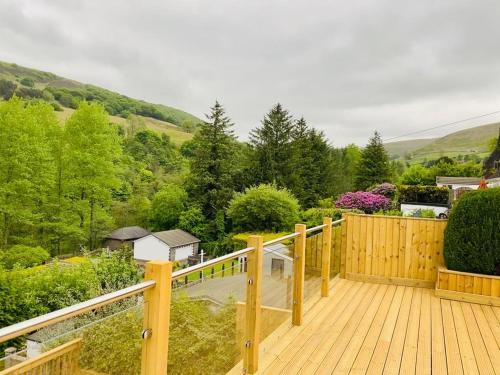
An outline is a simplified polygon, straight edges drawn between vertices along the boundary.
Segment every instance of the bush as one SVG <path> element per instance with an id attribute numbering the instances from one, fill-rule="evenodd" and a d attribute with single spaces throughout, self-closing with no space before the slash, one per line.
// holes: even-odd
<path id="1" fill-rule="evenodd" d="M 333 221 L 340 219 L 344 210 L 332 207 L 330 208 L 325 208 L 320 207 L 316 208 L 311 208 L 301 213 L 302 222 L 307 225 L 307 227 L 317 226 L 323 223 L 323 217 L 332 217 Z"/>
<path id="2" fill-rule="evenodd" d="M 367 192 L 357 191 L 359 192 L 348 192 L 341 195 L 339 199 L 335 202 L 337 208 L 352 209 L 357 209 L 361 210 L 365 213 L 371 214 L 372 213 L 381 210 L 386 210 L 391 208 L 391 201 L 387 198 L 381 195 L 371 193 Z"/>
<path id="3" fill-rule="evenodd" d="M 436 214 L 434 210 L 432 209 L 417 209 L 413 211 L 411 216 L 413 217 L 424 218 L 436 218 Z"/>
<path id="4" fill-rule="evenodd" d="M 411 203 L 415 202 L 422 203 L 447 204 L 449 197 L 449 189 L 446 187 L 428 186 L 406 185 L 401 185 L 398 190 L 398 203 Z"/>
<path id="5" fill-rule="evenodd" d="M 403 214 L 401 211 L 393 209 L 388 209 L 390 210 L 380 210 L 374 213 L 375 215 L 390 216 L 403 216 Z"/>
<path id="6" fill-rule="evenodd" d="M 435 184 L 435 176 L 431 176 L 430 169 L 426 168 L 419 164 L 415 164 L 406 169 L 404 173 L 400 176 L 399 183 L 406 185 L 428 185 Z"/>
<path id="7" fill-rule="evenodd" d="M 384 183 L 377 185 L 370 190 L 371 193 L 380 195 L 385 196 L 385 197 L 390 199 L 394 198 L 394 197 L 396 193 L 396 187 L 394 184 L 388 183 Z"/>
<path id="8" fill-rule="evenodd" d="M 296 198 L 286 189 L 279 189 L 271 185 L 263 184 L 256 187 L 247 188 L 244 193 L 237 193 L 231 201 L 227 213 L 228 216 L 232 221 L 235 231 L 286 231 L 291 229 L 294 223 L 298 222 L 299 216 L 299 204 Z"/>
<path id="9" fill-rule="evenodd" d="M 34 87 L 35 84 L 33 79 L 28 77 L 26 77 L 21 80 L 20 81 L 21 84 L 27 87 Z"/>
<path id="10" fill-rule="evenodd" d="M 500 187 L 481 190 L 472 191 L 460 198 L 452 210 L 449 219 L 448 225 L 445 231 L 444 252 L 447 267 L 453 270 L 486 274 L 500 275 Z"/>
<path id="11" fill-rule="evenodd" d="M 9 270 L 13 269 L 16 265 L 22 268 L 27 268 L 42 264 L 43 263 L 50 258 L 49 252 L 41 247 L 33 247 L 22 245 L 15 245 L 6 251 L 1 255 L 0 260 L 4 267 Z"/>

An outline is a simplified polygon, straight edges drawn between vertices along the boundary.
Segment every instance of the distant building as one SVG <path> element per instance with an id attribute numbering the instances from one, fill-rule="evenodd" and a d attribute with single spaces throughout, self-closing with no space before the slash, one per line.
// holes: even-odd
<path id="1" fill-rule="evenodd" d="M 152 233 L 134 241 L 134 258 L 139 262 L 145 262 L 153 260 L 178 261 L 182 262 L 187 261 L 188 257 L 198 254 L 200 240 L 189 233 L 179 229 L 165 231 Z"/>
<path id="2" fill-rule="evenodd" d="M 133 247 L 133 241 L 134 241 L 150 234 L 150 232 L 143 228 L 138 226 L 131 226 L 129 227 L 123 227 L 115 230 L 105 237 L 104 246 L 112 250 L 120 247 L 126 245 Z"/>
<path id="3" fill-rule="evenodd" d="M 478 189 L 481 181 L 481 177 L 447 177 L 438 176 L 436 179 L 436 186 L 444 186 L 454 190 L 461 188 Z"/>

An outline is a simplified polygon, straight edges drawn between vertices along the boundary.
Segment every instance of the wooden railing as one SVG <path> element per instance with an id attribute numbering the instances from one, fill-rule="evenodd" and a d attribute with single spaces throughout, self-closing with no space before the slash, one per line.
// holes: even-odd
<path id="1" fill-rule="evenodd" d="M 264 246 L 295 239 L 293 260 L 294 266 L 293 283 L 292 324 L 301 326 L 304 313 L 304 290 L 306 266 L 318 268 L 321 276 L 321 296 L 328 296 L 330 275 L 335 272 L 333 264 L 340 264 L 336 249 L 340 250 L 340 230 L 331 228 L 341 223 L 344 219 L 333 222 L 331 218 L 325 218 L 323 224 L 308 230 L 304 224 L 297 224 L 294 233 L 263 243 L 263 236 L 250 236 L 247 248 L 232 253 L 194 266 L 173 272 L 171 262 L 159 261 L 148 262 L 145 266 L 145 281 L 140 284 L 87 301 L 26 321 L 0 329 L 0 343 L 69 318 L 130 297 L 144 292 L 144 315 L 142 335 L 143 339 L 141 362 L 141 373 L 149 375 L 166 374 L 167 370 L 172 287 L 174 282 L 185 279 L 190 274 L 245 256 L 247 261 L 245 312 L 241 313 L 245 318 L 243 362 L 246 373 L 251 374 L 258 370 L 260 336 L 262 329 L 262 280 L 263 276 L 262 263 Z M 37 371 L 55 358 L 56 353 L 65 355 L 69 353 L 77 358 L 72 363 L 77 366 L 80 341 L 74 341 L 63 345 L 21 364 Z M 306 243 L 308 234 L 321 230 L 321 257 L 316 256 L 314 264 L 311 254 L 309 262 L 306 258 Z M 72 367 L 60 372 L 48 372 L 60 375 L 76 373 Z M 0 374 L 19 374 L 13 367 Z M 318 254 L 318 244 L 313 250 Z M 315 262 L 320 258 L 320 263 Z"/>
<path id="2" fill-rule="evenodd" d="M 51 375 L 79 374 L 79 359 L 81 343 L 81 339 L 77 339 L 57 347 L 34 358 L 29 359 L 0 372 L 0 375 L 44 374 Z"/>
<path id="3" fill-rule="evenodd" d="M 352 280 L 377 282 L 426 287 L 434 287 L 436 281 L 438 267 L 443 264 L 443 252 L 444 230 L 447 224 L 446 220 L 368 215 L 344 214 L 345 221 L 342 226 L 341 276 Z"/>

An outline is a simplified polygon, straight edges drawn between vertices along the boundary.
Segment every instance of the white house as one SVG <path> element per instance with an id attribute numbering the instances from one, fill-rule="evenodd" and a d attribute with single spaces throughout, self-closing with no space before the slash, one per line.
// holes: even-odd
<path id="1" fill-rule="evenodd" d="M 270 245 L 263 248 L 263 272 L 264 276 L 270 276 L 281 279 L 292 276 L 293 272 L 293 255 L 287 245 L 280 243 L 275 243 L 277 244 Z M 238 261 L 239 261 L 240 272 L 246 272 L 246 255 L 244 255 L 239 257 Z"/>
<path id="2" fill-rule="evenodd" d="M 189 256 L 198 254 L 198 249 L 200 240 L 189 233 L 179 229 L 156 232 L 141 238 L 134 241 L 134 258 L 139 262 L 145 262 L 153 260 L 180 261 L 186 261 Z"/>
<path id="3" fill-rule="evenodd" d="M 445 186 L 453 190 L 460 189 L 458 188 L 463 188 L 478 189 L 481 181 L 481 177 L 448 177 L 436 176 L 436 185 L 441 187 Z"/>

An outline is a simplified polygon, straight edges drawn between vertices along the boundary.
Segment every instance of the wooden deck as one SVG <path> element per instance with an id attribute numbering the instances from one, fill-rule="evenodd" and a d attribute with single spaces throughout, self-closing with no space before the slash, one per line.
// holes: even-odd
<path id="1" fill-rule="evenodd" d="M 306 313 L 303 326 L 284 325 L 279 328 L 261 344 L 259 374 L 399 374 L 500 374 L 500 308 L 435 298 L 433 289 L 357 282 L 336 278 L 328 298 L 323 298 Z M 230 374 L 242 374 L 241 364 L 232 370 Z"/>

